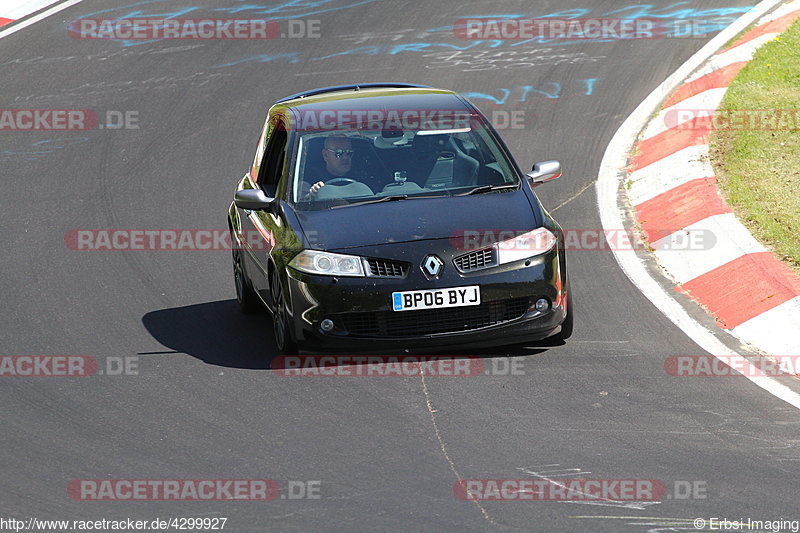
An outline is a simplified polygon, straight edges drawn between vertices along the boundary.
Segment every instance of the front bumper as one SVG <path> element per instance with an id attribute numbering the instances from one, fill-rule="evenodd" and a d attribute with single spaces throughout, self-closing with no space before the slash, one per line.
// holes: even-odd
<path id="1" fill-rule="evenodd" d="M 294 337 L 303 348 L 336 351 L 396 350 L 447 347 L 488 347 L 539 340 L 557 332 L 566 315 L 566 280 L 557 248 L 531 260 L 464 274 L 452 266 L 451 258 L 444 258 L 447 266 L 438 279 L 428 279 L 414 261 L 408 275 L 403 278 L 339 278 L 311 275 L 287 268 L 287 286 L 291 304 L 291 313 Z M 402 291 L 468 286 L 480 285 L 482 305 L 431 310 L 393 312 L 391 304 L 391 293 Z M 391 255 L 418 258 L 424 256 L 423 250 L 403 250 L 397 246 L 398 253 Z M 542 313 L 535 310 L 534 304 L 540 297 L 551 301 L 550 309 Z M 379 250 L 362 250 L 359 255 L 378 255 L 384 257 L 393 251 L 384 246 Z M 335 328 L 327 333 L 321 329 L 323 319 L 332 319 Z"/>

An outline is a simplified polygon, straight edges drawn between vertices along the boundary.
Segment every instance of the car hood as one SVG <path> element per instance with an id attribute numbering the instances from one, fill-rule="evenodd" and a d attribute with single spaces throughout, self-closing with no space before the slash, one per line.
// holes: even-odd
<path id="1" fill-rule="evenodd" d="M 311 248 L 322 250 L 335 250 L 383 244 L 455 237 L 466 231 L 500 232 L 504 230 L 525 231 L 535 228 L 536 220 L 531 204 L 523 191 L 519 189 L 511 192 L 489 193 L 458 197 L 422 198 L 315 211 L 296 211 L 298 219 Z"/>

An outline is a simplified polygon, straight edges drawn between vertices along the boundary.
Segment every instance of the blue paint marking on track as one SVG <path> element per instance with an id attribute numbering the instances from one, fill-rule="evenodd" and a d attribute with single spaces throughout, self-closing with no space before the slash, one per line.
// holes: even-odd
<path id="1" fill-rule="evenodd" d="M 125 5 L 83 14 L 83 18 L 102 16 L 113 19 L 148 18 L 172 19 L 203 11 L 242 17 L 267 16 L 271 19 L 278 20 L 314 16 L 358 7 L 385 0 L 286 0 L 272 4 L 236 0 L 236 5 L 212 8 L 188 4 L 178 7 L 171 0 L 142 0 Z M 592 16 L 599 17 L 614 16 L 627 19 L 656 18 L 683 20 L 716 17 L 729 17 L 705 28 L 706 33 L 712 33 L 724 27 L 737 16 L 750 10 L 753 6 L 740 6 L 709 9 L 699 9 L 692 7 L 690 1 L 684 0 L 664 6 L 652 4 L 634 4 L 598 14 L 590 8 L 573 8 L 540 15 L 525 13 L 478 15 L 458 18 L 552 18 L 575 19 Z M 478 40 L 464 44 L 430 41 L 363 46 L 311 58 L 312 61 L 323 61 L 338 57 L 358 55 L 384 55 L 393 56 L 406 53 L 428 53 L 447 50 L 462 51 L 479 48 L 492 49 L 512 49 L 534 44 L 538 45 L 567 46 L 577 44 L 613 42 L 613 39 L 580 39 L 567 41 L 537 37 L 533 39 L 517 41 L 495 40 Z M 275 54 L 263 54 L 242 58 L 216 65 L 215 68 L 229 67 L 252 62 L 261 63 L 275 61 L 298 63 L 301 59 L 296 52 Z M 159 41 L 153 40 L 115 40 L 125 47 L 136 46 Z M 453 25 L 427 29 L 427 33 L 447 32 L 454 33 Z M 556 94 L 552 89 L 546 94 Z"/>
<path id="2" fill-rule="evenodd" d="M 626 19 L 653 18 L 684 20 L 692 19 L 724 18 L 706 29 L 706 34 L 718 31 L 730 24 L 739 16 L 751 10 L 755 6 L 738 6 L 709 9 L 696 9 L 688 6 L 690 1 L 681 1 L 665 6 L 657 6 L 653 4 L 634 4 L 602 13 L 593 13 L 592 9 L 584 8 L 570 9 L 542 15 L 534 15 L 527 13 L 483 14 L 463 16 L 458 18 L 493 19 L 523 19 L 527 18 L 544 19 L 548 18 L 575 19 L 593 17 L 607 17 L 611 15 Z M 561 40 L 550 40 L 543 38 L 516 41 L 509 46 L 518 46 L 531 43 L 540 44 L 556 44 L 563 46 L 590 42 L 595 43 L 613 42 L 613 39 L 587 39 L 567 41 Z M 454 32 L 454 26 L 441 26 L 425 30 L 430 33 L 443 32 Z"/>
<path id="3" fill-rule="evenodd" d="M 210 68 L 221 68 L 235 66 L 244 63 L 252 62 L 261 63 L 266 63 L 278 60 L 285 61 L 289 63 L 298 63 L 300 59 L 297 52 L 290 52 L 292 53 L 268 54 L 261 54 L 217 65 L 214 65 Z"/>
<path id="4" fill-rule="evenodd" d="M 495 48 L 503 46 L 504 42 L 499 40 L 489 40 L 491 41 L 478 40 L 466 45 L 459 45 L 450 43 L 436 42 L 420 42 L 399 44 L 368 46 L 361 47 L 315 58 L 312 60 L 323 60 L 348 55 L 378 55 L 382 54 L 391 55 L 395 55 L 405 52 L 431 52 L 445 50 L 463 51 L 481 47 L 485 44 L 490 48 Z"/>
<path id="5" fill-rule="evenodd" d="M 493 105 L 503 105 L 521 103 L 527 103 L 529 95 L 536 94 L 552 100 L 562 98 L 562 83 L 551 81 L 537 87 L 530 85 L 519 86 L 512 88 L 497 88 L 498 94 L 490 94 L 483 92 L 462 92 L 461 94 L 467 98 L 473 100 L 485 100 L 489 102 Z M 592 96 L 598 78 L 584 78 L 577 81 L 582 91 L 581 96 Z"/>
<path id="6" fill-rule="evenodd" d="M 101 10 L 81 15 L 85 18 L 94 17 L 101 15 L 114 15 L 113 20 L 135 17 L 160 18 L 174 18 L 198 11 L 211 11 L 233 15 L 269 15 L 271 20 L 280 20 L 305 17 L 352 8 L 380 1 L 375 0 L 289 0 L 273 4 L 262 3 L 258 4 L 240 2 L 238 6 L 210 8 L 205 6 L 189 5 L 176 8 L 174 0 L 141 0 L 133 3 Z M 162 4 L 168 11 L 160 13 L 149 12 L 141 9 L 133 9 L 148 6 L 154 6 Z"/>
<path id="7" fill-rule="evenodd" d="M 274 4 L 254 3 L 246 3 L 240 0 L 238 6 L 210 8 L 204 6 L 186 5 L 182 7 L 174 7 L 175 2 L 170 0 L 141 0 L 133 3 L 83 14 L 81 18 L 92 18 L 101 15 L 112 20 L 139 18 L 173 19 L 204 11 L 210 11 L 227 15 L 255 17 L 262 17 L 266 15 L 272 20 L 282 20 L 307 17 L 348 9 L 383 0 L 288 0 Z M 113 40 L 126 47 L 156 42 L 162 39 L 151 40 Z M 153 12 L 142 7 L 157 7 L 156 11 L 164 9 L 164 12 Z"/>
<path id="8" fill-rule="evenodd" d="M 430 52 L 438 49 L 467 50 L 479 47 L 495 49 L 508 47 L 510 48 L 533 44 L 545 44 L 563 46 L 578 44 L 614 42 L 614 39 L 580 39 L 567 41 L 556 39 L 535 38 L 521 41 L 487 40 L 479 40 L 463 45 L 441 42 L 432 42 L 380 45 L 359 47 L 315 58 L 313 60 L 322 60 L 349 55 L 394 55 L 405 52 Z M 711 17 L 730 17 L 724 20 L 716 21 L 705 28 L 704 34 L 712 33 L 723 28 L 733 21 L 737 16 L 750 10 L 753 6 L 740 6 L 701 10 L 686 6 L 691 2 L 683 1 L 663 7 L 657 7 L 651 4 L 635 4 L 593 16 L 603 16 L 616 15 L 621 18 L 631 19 L 644 18 L 658 18 L 682 20 L 691 19 L 701 19 Z M 534 18 L 553 18 L 576 19 L 594 14 L 591 9 L 570 9 L 538 16 Z M 531 18 L 531 14 L 507 14 L 505 15 L 478 15 L 473 18 Z M 445 26 L 426 30 L 427 33 L 454 32 L 454 26 Z"/>
<path id="9" fill-rule="evenodd" d="M 29 148 L 24 150 L 0 150 L 0 162 L 29 161 L 36 160 L 64 149 L 70 146 L 89 142 L 91 137 L 78 137 L 54 139 L 46 139 L 33 142 L 29 145 Z"/>

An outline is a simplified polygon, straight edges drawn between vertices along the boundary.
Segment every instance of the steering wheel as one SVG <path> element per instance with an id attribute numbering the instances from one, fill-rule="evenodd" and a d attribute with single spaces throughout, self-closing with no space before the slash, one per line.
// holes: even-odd
<path id="1" fill-rule="evenodd" d="M 357 182 L 356 180 L 349 178 L 345 178 L 339 177 L 341 178 L 335 178 L 325 183 L 327 185 L 339 185 L 341 186 Z"/>

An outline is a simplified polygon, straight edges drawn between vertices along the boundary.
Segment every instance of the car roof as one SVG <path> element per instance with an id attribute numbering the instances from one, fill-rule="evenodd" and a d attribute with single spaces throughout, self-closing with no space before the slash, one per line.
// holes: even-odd
<path id="1" fill-rule="evenodd" d="M 382 88 L 431 88 L 428 86 L 415 84 L 391 82 L 379 82 L 377 83 L 372 82 L 368 83 L 363 83 L 347 85 L 328 86 L 315 89 L 308 90 L 285 97 L 276 102 L 279 103 L 321 94 L 342 91 L 360 91 L 365 89 Z"/>
<path id="2" fill-rule="evenodd" d="M 453 91 L 421 86 L 374 86 L 362 85 L 360 86 L 332 87 L 298 94 L 280 100 L 271 108 L 270 113 L 282 109 L 305 112 L 336 110 L 366 111 L 378 109 L 405 110 L 442 110 L 475 113 L 474 108 L 462 97 Z"/>

